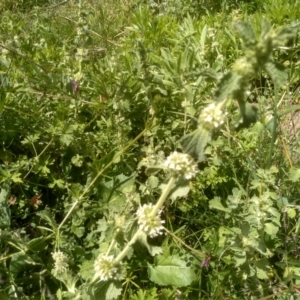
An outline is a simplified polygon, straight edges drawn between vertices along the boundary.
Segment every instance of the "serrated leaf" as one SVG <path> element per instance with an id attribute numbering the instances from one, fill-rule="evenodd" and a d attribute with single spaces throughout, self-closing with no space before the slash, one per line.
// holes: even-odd
<path id="1" fill-rule="evenodd" d="M 277 233 L 279 229 L 279 227 L 274 225 L 273 223 L 269 222 L 270 223 L 265 223 L 264 226 L 264 231 L 271 236 L 275 236 Z"/>
<path id="2" fill-rule="evenodd" d="M 42 219 L 48 222 L 48 224 L 52 226 L 53 231 L 56 231 L 57 229 L 57 225 L 55 221 L 49 211 L 45 210 L 37 212 L 37 216 L 38 216 Z"/>
<path id="3" fill-rule="evenodd" d="M 300 177 L 300 169 L 296 168 L 291 168 L 289 171 L 289 180 L 293 181 L 291 182 L 295 182 L 299 181 Z"/>
<path id="4" fill-rule="evenodd" d="M 95 285 L 93 293 L 94 293 L 94 298 L 91 299 L 100 300 L 112 300 L 116 299 L 121 295 L 122 291 L 122 283 L 117 281 L 112 281 L 114 282 L 101 282 Z"/>
<path id="5" fill-rule="evenodd" d="M 9 264 L 10 273 L 13 277 L 14 278 L 16 279 L 17 277 L 21 272 L 25 270 L 28 271 L 30 265 L 37 265 L 37 264 L 29 255 L 19 252 L 18 253 L 14 253 L 11 258 L 10 265 Z"/>
<path id="6" fill-rule="evenodd" d="M 200 162 L 204 160 L 205 156 L 204 151 L 208 143 L 211 139 L 211 135 L 212 133 L 205 129 L 201 127 L 191 133 L 184 136 L 180 139 L 180 143 L 184 152 L 188 154 L 193 157 L 196 161 Z"/>
<path id="7" fill-rule="evenodd" d="M 218 197 L 216 197 L 210 201 L 209 204 L 210 209 L 215 209 L 226 212 L 231 212 L 231 209 L 227 208 L 225 208 L 221 202 L 220 198 Z"/>
<path id="8" fill-rule="evenodd" d="M 157 167 L 155 166 L 149 166 L 145 171 L 145 173 L 147 176 L 154 175 L 159 172 L 162 168 L 158 166 Z"/>
<path id="9" fill-rule="evenodd" d="M 150 176 L 147 181 L 147 183 L 149 187 L 149 188 L 154 189 L 156 189 L 158 187 L 159 181 L 158 177 L 154 176 Z"/>
<path id="10" fill-rule="evenodd" d="M 268 279 L 269 263 L 267 259 L 262 259 L 258 261 L 255 261 L 254 264 L 256 268 L 257 276 L 260 279 Z"/>
<path id="11" fill-rule="evenodd" d="M 229 72 L 222 77 L 217 86 L 215 93 L 215 101 L 220 102 L 229 97 L 232 93 L 240 88 L 240 81 L 242 77 L 234 72 Z"/>
<path id="12" fill-rule="evenodd" d="M 60 141 L 67 146 L 69 146 L 72 141 L 73 141 L 74 137 L 74 135 L 72 134 L 67 133 L 63 134 L 60 138 Z"/>
<path id="13" fill-rule="evenodd" d="M 243 41 L 245 45 L 245 48 L 249 48 L 254 47 L 256 43 L 256 39 L 254 31 L 252 27 L 249 23 L 244 21 L 241 21 L 234 24 L 234 28 L 237 30 Z"/>
<path id="14" fill-rule="evenodd" d="M 239 101 L 238 101 L 240 112 L 240 119 L 237 125 L 236 126 L 236 130 L 239 130 L 243 128 L 247 128 L 253 123 L 257 121 L 258 113 L 258 107 L 255 106 L 249 103 L 242 100 L 241 100 Z"/>
<path id="15" fill-rule="evenodd" d="M 176 255 L 174 255 L 167 257 L 163 257 L 158 258 L 156 266 L 151 266 L 153 265 L 148 264 L 148 273 L 151 281 L 157 284 L 162 285 L 172 285 L 178 287 L 188 286 L 196 279 L 196 275 L 194 271 L 191 267 L 186 266 L 186 262 L 182 260 Z"/>
<path id="16" fill-rule="evenodd" d="M 217 80 L 221 77 L 220 76 L 214 69 L 208 68 L 203 70 L 202 70 L 199 75 L 205 77 L 207 81 L 208 80 L 212 81 Z"/>
<path id="17" fill-rule="evenodd" d="M 264 67 L 265 69 L 268 73 L 276 86 L 280 87 L 284 85 L 287 82 L 288 76 L 287 72 L 285 71 L 285 67 L 282 65 L 276 62 L 267 62 Z"/>
<path id="18" fill-rule="evenodd" d="M 94 268 L 94 261 L 86 261 L 84 262 L 83 262 L 80 268 L 80 275 L 83 279 L 87 281 L 91 280 L 94 276 L 95 273 Z"/>
<path id="19" fill-rule="evenodd" d="M 292 208 L 288 207 L 290 208 L 287 208 L 287 213 L 290 219 L 291 217 L 291 219 L 295 218 L 296 214 L 296 210 Z"/>
<path id="20" fill-rule="evenodd" d="M 161 247 L 153 245 L 151 245 L 148 241 L 147 236 L 144 232 L 140 232 L 138 239 L 148 250 L 151 255 L 154 256 L 161 254 L 162 254 L 163 251 Z"/>
<path id="21" fill-rule="evenodd" d="M 186 197 L 188 194 L 190 190 L 190 188 L 189 181 L 184 179 L 185 178 L 179 177 L 174 184 L 174 186 L 171 190 L 168 197 L 172 200 L 172 203 L 178 198 Z M 158 187 L 163 191 L 165 189 L 166 185 L 167 184 L 162 184 Z"/>
<path id="22" fill-rule="evenodd" d="M 36 238 L 29 241 L 27 245 L 28 249 L 29 249 L 34 252 L 39 251 L 41 251 L 45 249 L 46 245 L 46 240 L 48 240 L 44 237 L 39 237 L 41 238 Z"/>

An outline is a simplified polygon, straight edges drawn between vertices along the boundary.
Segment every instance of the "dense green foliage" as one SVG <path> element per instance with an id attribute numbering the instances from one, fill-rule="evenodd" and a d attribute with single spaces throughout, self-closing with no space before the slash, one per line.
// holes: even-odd
<path id="1" fill-rule="evenodd" d="M 299 197 L 300 187 L 299 119 L 299 27 L 300 3 L 295 0 L 204 1 L 165 0 L 57 1 L 19 1 L 5 0 L 0 3 L 0 123 L 1 137 L 0 160 L 0 299 L 119 299 L 147 300 L 184 299 L 297 299 L 300 287 Z M 139 241 L 133 238 L 139 229 L 136 212 L 141 205 L 157 202 L 168 188 L 169 172 L 163 167 L 165 159 L 174 151 L 188 153 L 196 160 L 200 171 L 191 181 L 178 180 L 164 204 L 161 215 L 167 233 L 158 237 L 139 236 Z M 125 248 L 123 266 L 127 270 L 122 280 L 98 280 L 94 266 L 99 254 L 118 256 Z M 207 126 L 207 109 L 212 103 L 227 116 L 223 126 Z M 63 253 L 60 267 L 54 254 Z"/>

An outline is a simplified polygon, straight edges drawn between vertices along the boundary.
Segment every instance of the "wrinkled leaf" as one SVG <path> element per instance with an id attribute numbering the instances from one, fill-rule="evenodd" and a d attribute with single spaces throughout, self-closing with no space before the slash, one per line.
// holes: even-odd
<path id="1" fill-rule="evenodd" d="M 185 261 L 181 260 L 177 255 L 173 255 L 165 258 L 164 256 L 158 258 L 155 266 L 148 264 L 148 271 L 150 280 L 157 284 L 162 285 L 172 285 L 177 287 L 181 287 L 190 285 L 196 278 L 196 274 L 192 268 L 187 266 Z"/>

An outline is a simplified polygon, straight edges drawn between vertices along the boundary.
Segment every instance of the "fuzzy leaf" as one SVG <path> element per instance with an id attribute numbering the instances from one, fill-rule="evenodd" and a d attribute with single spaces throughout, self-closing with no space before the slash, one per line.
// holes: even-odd
<path id="1" fill-rule="evenodd" d="M 244 21 L 241 21 L 234 24 L 234 28 L 237 30 L 243 41 L 245 46 L 245 48 L 254 47 L 256 43 L 256 39 L 254 31 L 252 27 L 249 23 Z"/>
<path id="2" fill-rule="evenodd" d="M 295 182 L 299 181 L 300 177 L 300 169 L 296 168 L 291 168 L 289 172 L 289 180 L 293 181 L 291 182 Z"/>
<path id="3" fill-rule="evenodd" d="M 274 62 L 267 62 L 264 67 L 272 79 L 275 85 L 279 87 L 283 86 L 287 81 L 288 77 L 288 75 L 286 71 L 285 70 L 284 66 L 278 63 Z"/>
<path id="4" fill-rule="evenodd" d="M 210 68 L 208 68 L 200 72 L 200 76 L 202 76 L 206 78 L 206 80 L 213 81 L 219 79 L 220 75 L 214 70 Z"/>
<path id="5" fill-rule="evenodd" d="M 268 267 L 269 263 L 267 259 L 262 259 L 260 260 L 255 262 L 254 264 L 256 267 L 257 277 L 260 279 L 268 279 L 268 272 L 269 268 Z"/>
<path id="6" fill-rule="evenodd" d="M 196 160 L 199 162 L 204 160 L 205 157 L 204 152 L 205 148 L 210 140 L 211 140 L 211 133 L 205 129 L 201 127 L 200 128 L 196 130 L 191 133 L 184 136 L 180 139 L 180 142 L 182 146 L 183 151 L 191 156 Z"/>
<path id="7" fill-rule="evenodd" d="M 166 257 L 162 256 L 158 258 L 156 266 L 148 265 L 148 271 L 150 280 L 157 284 L 162 285 L 170 285 L 178 287 L 188 286 L 196 279 L 196 275 L 193 269 L 187 266 L 185 261 L 182 260 L 176 255 Z"/>
<path id="8" fill-rule="evenodd" d="M 190 190 L 189 181 L 184 179 L 185 178 L 178 178 L 174 185 L 169 194 L 169 197 L 172 201 L 172 203 L 178 198 L 186 197 L 188 194 Z M 166 185 L 167 184 L 162 184 L 161 183 L 160 188 L 162 191 L 165 189 Z"/>
<path id="9" fill-rule="evenodd" d="M 264 227 L 265 232 L 271 236 L 275 236 L 277 233 L 279 229 L 277 225 L 276 227 L 273 223 L 269 222 L 271 223 L 265 223 L 264 225 L 265 229 Z"/>
<path id="10" fill-rule="evenodd" d="M 230 96 L 232 93 L 240 88 L 240 84 L 241 76 L 234 72 L 229 72 L 222 77 L 217 86 L 215 93 L 215 99 L 217 102 L 222 101 Z"/>
<path id="11" fill-rule="evenodd" d="M 295 209 L 291 208 L 287 208 L 287 213 L 290 219 L 291 217 L 291 219 L 295 218 L 296 214 L 296 213 Z"/>
<path id="12" fill-rule="evenodd" d="M 226 212 L 231 212 L 231 210 L 227 208 L 225 208 L 221 202 L 220 198 L 218 197 L 216 197 L 210 201 L 209 204 L 210 209 L 215 209 Z"/>
<path id="13" fill-rule="evenodd" d="M 96 297 L 92 299 L 103 300 L 112 300 L 116 299 L 121 295 L 122 289 L 122 283 L 117 281 L 112 282 L 110 281 L 106 282 L 101 282 L 95 286 L 94 296 Z"/>
<path id="14" fill-rule="evenodd" d="M 161 254 L 162 254 L 163 251 L 161 247 L 149 244 L 148 242 L 147 235 L 143 232 L 142 231 L 139 235 L 138 239 L 148 250 L 151 256 L 155 256 Z"/>
<path id="15" fill-rule="evenodd" d="M 238 101 L 239 105 L 241 118 L 236 126 L 236 130 L 239 130 L 243 128 L 247 128 L 253 123 L 257 121 L 258 109 L 257 107 L 247 102 L 243 101 Z"/>

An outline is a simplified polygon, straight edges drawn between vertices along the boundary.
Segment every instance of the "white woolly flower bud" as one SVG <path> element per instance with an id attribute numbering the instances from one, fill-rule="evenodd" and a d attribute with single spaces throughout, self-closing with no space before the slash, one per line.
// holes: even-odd
<path id="1" fill-rule="evenodd" d="M 52 253 L 52 256 L 55 264 L 54 267 L 54 272 L 57 274 L 61 274 L 65 272 L 68 268 L 68 264 L 67 261 L 68 261 L 67 257 L 64 253 L 60 251 L 55 251 L 57 252 Z"/>
<path id="2" fill-rule="evenodd" d="M 136 214 L 137 214 L 138 220 L 139 228 L 149 236 L 152 238 L 162 234 L 162 230 L 165 228 L 161 225 L 165 223 L 165 221 L 160 219 L 161 210 L 159 210 L 157 214 L 153 216 L 151 213 L 153 209 L 153 205 L 151 204 L 143 204 L 145 205 L 139 207 Z"/>
<path id="3" fill-rule="evenodd" d="M 120 280 L 125 277 L 125 272 L 123 267 L 121 263 L 115 264 L 114 261 L 114 257 L 113 255 L 107 256 L 100 254 L 97 258 L 94 263 L 94 267 L 95 273 L 94 278 L 96 279 L 100 279 L 100 281 L 116 280 Z"/>
<path id="4" fill-rule="evenodd" d="M 177 175 L 182 176 L 188 180 L 192 178 L 197 174 L 198 170 L 197 164 L 190 155 L 181 153 L 179 153 L 175 151 L 167 157 L 164 164 L 167 169 L 173 173 Z"/>
<path id="5" fill-rule="evenodd" d="M 225 118 L 227 114 L 223 112 L 222 108 L 224 104 L 221 102 L 217 104 L 214 102 L 202 110 L 199 120 L 202 126 L 210 130 L 214 128 L 218 128 L 220 126 L 224 124 Z"/>

